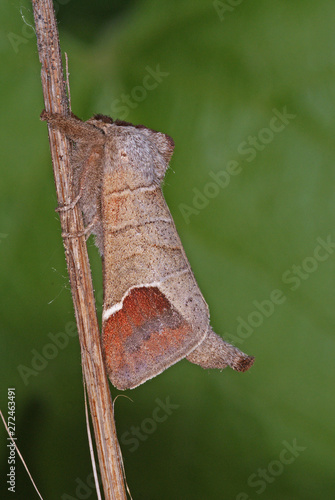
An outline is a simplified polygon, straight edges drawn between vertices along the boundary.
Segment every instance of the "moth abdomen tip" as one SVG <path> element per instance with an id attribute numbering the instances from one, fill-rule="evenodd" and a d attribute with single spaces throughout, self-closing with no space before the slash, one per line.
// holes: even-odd
<path id="1" fill-rule="evenodd" d="M 233 361 L 231 364 L 231 368 L 232 368 L 237 371 L 241 372 L 245 372 L 246 371 L 254 364 L 254 360 L 255 360 L 254 356 L 249 356 L 243 355 L 245 356 L 237 356 Z"/>

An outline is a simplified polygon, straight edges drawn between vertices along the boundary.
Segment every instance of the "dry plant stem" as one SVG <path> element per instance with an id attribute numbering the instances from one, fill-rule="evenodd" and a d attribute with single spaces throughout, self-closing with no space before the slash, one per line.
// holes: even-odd
<path id="1" fill-rule="evenodd" d="M 76 204 L 73 209 L 60 212 L 62 233 L 83 235 L 73 238 L 64 238 L 64 244 L 81 349 L 83 371 L 85 377 L 97 448 L 103 487 L 106 500 L 117 500 L 126 498 L 119 447 L 116 434 L 112 403 L 100 347 L 100 336 L 95 307 L 93 289 L 81 214 Z M 39 58 L 42 66 L 41 77 L 46 111 L 69 116 L 69 110 L 65 87 L 59 40 L 52 0 L 32 0 L 35 21 Z M 72 202 L 73 196 L 71 185 L 71 170 L 69 164 L 70 145 L 63 134 L 49 128 L 49 138 L 58 202 L 61 207 Z"/>

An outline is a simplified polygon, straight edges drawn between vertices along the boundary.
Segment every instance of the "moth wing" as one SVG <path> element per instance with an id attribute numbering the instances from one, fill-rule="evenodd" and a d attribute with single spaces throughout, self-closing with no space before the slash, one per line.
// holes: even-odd
<path id="1" fill-rule="evenodd" d="M 185 357 L 203 341 L 209 326 L 208 309 L 194 278 L 158 181 L 164 174 L 173 145 L 167 136 L 143 128 L 138 132 L 150 135 L 150 140 L 156 139 L 156 153 L 145 138 L 141 141 L 138 135 L 128 135 L 129 126 L 124 129 L 112 130 L 110 140 L 105 147 L 105 158 L 102 193 L 102 206 L 104 274 L 103 346 L 107 369 L 111 382 L 119 389 L 133 388 L 158 374 Z M 136 166 L 132 160 L 136 157 Z"/>
<path id="2" fill-rule="evenodd" d="M 109 377 L 114 386 L 122 390 L 135 387 L 160 373 L 170 366 L 186 356 L 201 341 L 197 338 L 192 327 L 157 287 L 138 287 L 132 289 L 123 302 L 122 308 L 110 315 L 103 325 L 103 342 L 105 359 Z"/>

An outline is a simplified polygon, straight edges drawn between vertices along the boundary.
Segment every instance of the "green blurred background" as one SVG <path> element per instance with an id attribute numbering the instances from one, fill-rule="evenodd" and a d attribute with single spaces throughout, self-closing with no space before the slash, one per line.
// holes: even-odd
<path id="1" fill-rule="evenodd" d="M 151 381 L 126 394 L 133 400 L 117 398 L 115 414 L 129 486 L 134 499 L 231 499 L 333 499 L 335 495 L 334 466 L 334 247 L 334 151 L 335 4 L 326 0 L 218 1 L 193 0 L 127 1 L 58 0 L 57 7 L 62 50 L 68 52 L 73 111 L 83 119 L 101 112 L 171 134 L 177 144 L 163 189 L 198 282 L 209 305 L 214 329 L 246 352 L 256 356 L 255 366 L 246 373 L 204 371 L 184 360 Z M 73 312 L 56 204 L 46 125 L 38 120 L 43 106 L 39 64 L 29 1 L 1 1 L 1 151 L 2 159 L 0 205 L 1 309 L 0 365 L 1 375 L 1 409 L 7 415 L 7 387 L 16 388 L 16 440 L 45 499 L 97 498 L 90 481 L 91 467 L 86 435 L 79 345 L 76 337 L 65 334 L 71 330 Z M 6 488 L 7 460 L 6 433 L 1 429 L 1 498 L 37 498 L 18 458 L 16 462 L 16 494 L 10 494 Z M 98 308 L 101 314 L 101 263 L 92 239 L 88 240 Z M 67 344 L 64 348 L 47 347 L 55 334 L 64 333 Z M 34 371 L 32 358 L 38 353 L 50 355 Z M 153 88 L 153 79 L 145 76 L 158 69 L 164 73 Z M 168 411 L 156 410 L 168 401 L 175 406 Z M 263 302 L 278 297 L 281 290 L 280 303 Z M 219 174 L 221 186 L 212 179 Z M 282 121 L 274 117 L 285 112 Z M 111 386 L 113 398 L 119 393 Z"/>

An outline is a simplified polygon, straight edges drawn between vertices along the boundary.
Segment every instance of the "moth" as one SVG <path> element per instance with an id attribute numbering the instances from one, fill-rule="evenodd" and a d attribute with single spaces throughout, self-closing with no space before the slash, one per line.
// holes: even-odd
<path id="1" fill-rule="evenodd" d="M 195 279 L 178 234 L 171 214 L 162 193 L 161 185 L 174 149 L 174 142 L 171 137 L 141 125 L 134 125 L 102 115 L 96 115 L 85 122 L 74 116 L 67 117 L 43 111 L 41 116 L 51 127 L 63 132 L 73 143 L 71 162 L 76 199 L 83 214 L 85 224 L 95 236 L 95 241 L 103 260 L 104 299 L 102 321 L 102 346 L 107 372 L 113 385 L 121 390 L 135 387 L 156 376 L 175 363 L 184 358 L 207 369 L 214 368 L 222 369 L 228 366 L 238 371 L 246 371 L 253 364 L 254 358 L 245 354 L 213 332 L 209 320 L 209 310 Z"/>

